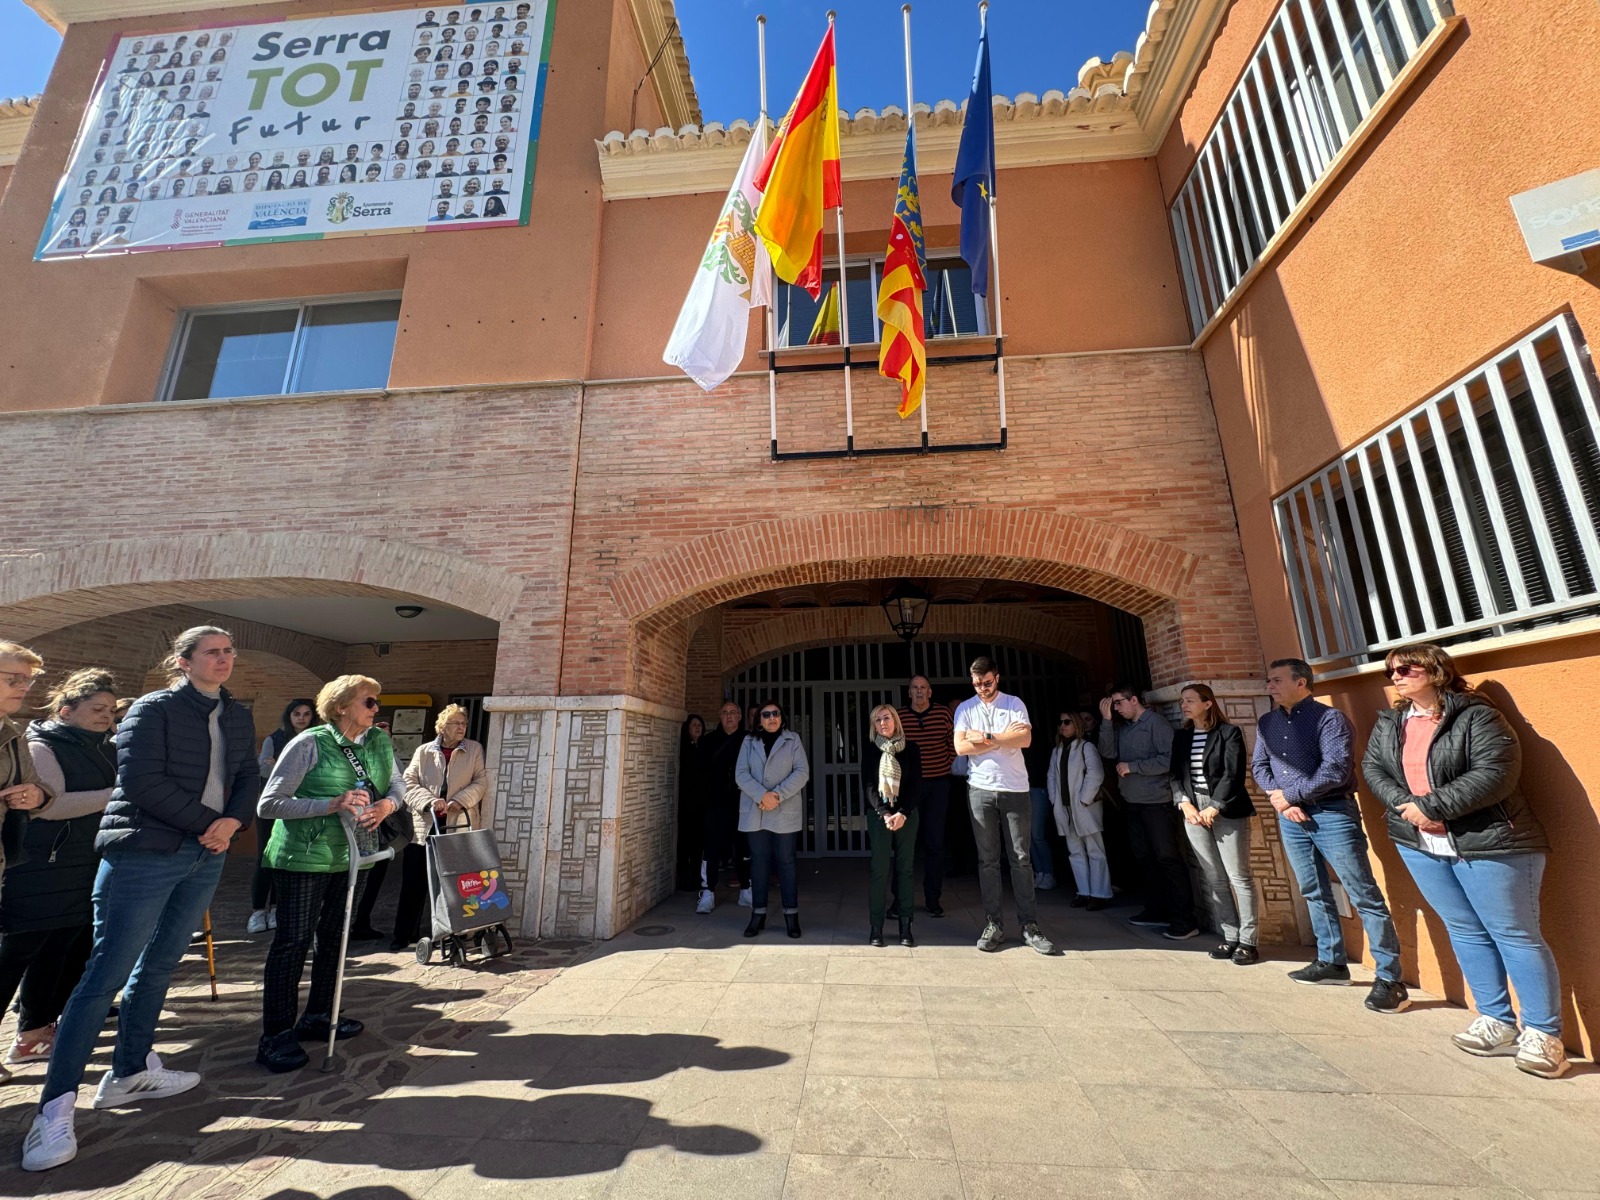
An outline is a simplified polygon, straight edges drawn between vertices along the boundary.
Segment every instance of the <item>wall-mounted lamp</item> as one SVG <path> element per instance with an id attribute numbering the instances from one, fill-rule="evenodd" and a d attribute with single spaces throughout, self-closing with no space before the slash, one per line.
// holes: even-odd
<path id="1" fill-rule="evenodd" d="M 423 606 L 406 604 L 408 605 L 396 605 L 394 609 L 395 614 L 401 618 L 406 619 L 412 619 L 420 615 L 424 610 Z"/>

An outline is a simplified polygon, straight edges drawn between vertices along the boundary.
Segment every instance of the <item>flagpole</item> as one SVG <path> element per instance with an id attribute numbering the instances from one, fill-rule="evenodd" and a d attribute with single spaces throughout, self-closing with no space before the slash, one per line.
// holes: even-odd
<path id="1" fill-rule="evenodd" d="M 847 454 L 853 455 L 853 406 L 848 298 L 845 253 L 845 228 L 842 211 L 842 184 L 841 180 L 840 202 L 836 209 L 836 234 L 838 243 L 841 319 L 841 342 L 844 352 L 844 378 L 847 436 Z M 835 27 L 836 12 L 829 9 L 827 16 L 830 30 Z M 837 111 L 826 115 L 826 120 L 837 121 Z M 837 41 L 835 36 L 835 63 L 837 60 Z"/>
<path id="2" fill-rule="evenodd" d="M 914 101 L 911 48 L 911 18 L 912 4 L 906 3 L 902 5 L 905 61 L 906 87 L 906 115 L 909 132 L 914 139 Z M 927 450 L 929 443 L 927 407 L 928 401 L 926 369 L 923 378 L 923 398 L 919 407 L 922 449 Z"/>
<path id="3" fill-rule="evenodd" d="M 1004 363 L 1003 298 L 1001 289 L 998 228 L 995 188 L 990 187 L 988 200 L 990 211 L 989 231 L 991 246 L 992 284 L 994 296 L 993 310 L 996 347 L 996 369 L 998 392 L 1001 448 L 1005 447 L 1007 440 L 1006 396 Z M 986 24 L 988 0 L 979 0 L 980 21 Z M 991 168 L 997 180 L 998 164 L 991 159 Z"/>
<path id="4" fill-rule="evenodd" d="M 765 318 L 768 366 L 769 389 L 770 451 L 776 461 L 778 450 L 777 413 L 776 407 L 775 332 L 775 302 L 778 285 L 769 268 L 769 298 Z M 768 108 L 765 32 L 766 17 L 762 14 L 757 17 L 758 39 L 760 108 L 758 134 L 765 150 L 767 132 Z"/>

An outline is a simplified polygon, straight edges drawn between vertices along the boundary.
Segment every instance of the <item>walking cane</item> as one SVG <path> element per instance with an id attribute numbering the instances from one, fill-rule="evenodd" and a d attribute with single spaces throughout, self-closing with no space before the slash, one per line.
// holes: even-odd
<path id="1" fill-rule="evenodd" d="M 353 814 L 347 810 L 339 813 L 347 844 L 349 864 L 346 901 L 326 1055 L 321 1069 L 324 1073 L 333 1071 L 347 950 L 354 905 L 354 898 L 360 870 L 378 862 L 394 858 L 393 848 L 382 848 L 369 855 L 362 855 L 358 839 L 358 828 Z"/>
<path id="2" fill-rule="evenodd" d="M 219 999 L 217 984 L 217 974 L 212 922 L 210 913 L 208 908 L 204 915 L 203 929 L 209 974 L 211 997 L 213 1003 Z"/>

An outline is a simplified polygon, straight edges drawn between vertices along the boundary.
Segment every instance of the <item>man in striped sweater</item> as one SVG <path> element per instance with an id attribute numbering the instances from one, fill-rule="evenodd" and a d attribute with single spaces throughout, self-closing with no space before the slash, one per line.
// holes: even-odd
<path id="1" fill-rule="evenodd" d="M 932 703 L 932 686 L 925 676 L 915 675 L 908 684 L 909 705 L 898 710 L 907 741 L 917 745 L 921 751 L 922 776 L 918 801 L 922 815 L 919 836 L 924 859 L 923 887 L 927 911 L 930 917 L 944 917 L 941 901 L 945 867 L 945 832 L 954 753 L 952 712 L 947 705 Z M 901 898 L 895 895 L 890 915 L 896 916 Z"/>

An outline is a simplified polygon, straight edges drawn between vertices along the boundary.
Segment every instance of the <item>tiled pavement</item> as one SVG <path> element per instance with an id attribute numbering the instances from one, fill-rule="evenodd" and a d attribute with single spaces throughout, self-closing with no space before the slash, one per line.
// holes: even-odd
<path id="1" fill-rule="evenodd" d="M 380 954 L 363 958 L 352 989 L 352 1012 L 377 1020 L 341 1073 L 269 1077 L 252 1066 L 260 943 L 224 946 L 224 1001 L 213 1007 L 192 969 L 166 1026 L 175 1063 L 207 1071 L 205 1090 L 139 1111 L 80 1114 L 81 1160 L 43 1178 L 0 1169 L 0 1194 L 273 1198 L 712 1197 L 875 1197 L 1149 1197 L 1548 1200 L 1600 1195 L 1600 1076 L 1585 1063 L 1556 1083 L 1524 1077 L 1506 1060 L 1474 1060 L 1448 1045 L 1466 1014 L 1426 996 L 1407 1014 L 1383 1018 L 1361 1009 L 1362 990 L 1294 986 L 1276 961 L 1245 969 L 1207 959 L 1208 940 L 1175 945 L 1121 923 L 1128 909 L 1089 915 L 1047 896 L 1044 922 L 1067 952 L 1049 960 L 1015 944 L 993 957 L 976 953 L 973 880 L 953 880 L 945 921 L 918 918 L 918 949 L 865 947 L 864 864 L 802 864 L 804 939 L 739 936 L 748 912 L 727 903 L 701 918 L 684 895 L 570 967 L 585 947 L 531 946 L 501 966 L 467 973 Z M 32 1086 L 0 1090 L 12 1156 L 31 1109 Z"/>

